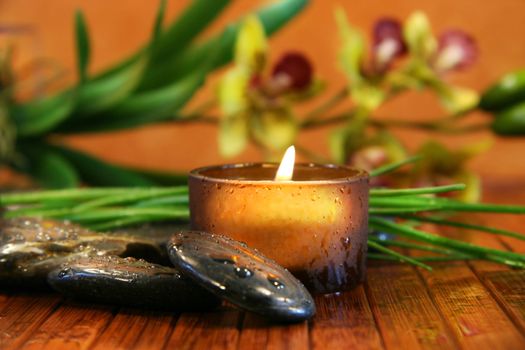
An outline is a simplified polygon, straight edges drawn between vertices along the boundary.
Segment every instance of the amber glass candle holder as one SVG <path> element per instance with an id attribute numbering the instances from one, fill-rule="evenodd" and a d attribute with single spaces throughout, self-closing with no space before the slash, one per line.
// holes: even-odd
<path id="1" fill-rule="evenodd" d="M 225 235 L 248 244 L 288 269 L 313 292 L 329 293 L 347 290 L 362 282 L 365 276 L 368 226 L 368 174 L 364 171 L 343 166 L 310 164 L 295 164 L 293 179 L 289 181 L 273 181 L 278 165 L 267 163 L 250 163 L 205 167 L 190 171 L 189 182 L 191 222 L 192 229 Z"/>

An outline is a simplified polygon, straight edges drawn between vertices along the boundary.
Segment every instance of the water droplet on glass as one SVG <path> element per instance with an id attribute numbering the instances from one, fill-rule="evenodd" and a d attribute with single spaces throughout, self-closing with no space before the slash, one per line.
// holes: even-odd
<path id="1" fill-rule="evenodd" d="M 282 282 L 277 279 L 272 277 L 268 277 L 268 281 L 276 288 L 279 289 L 283 289 L 285 286 Z"/>
<path id="2" fill-rule="evenodd" d="M 235 263 L 234 260 L 233 260 L 229 258 L 220 257 L 218 258 L 212 258 L 213 261 L 223 264 L 233 264 Z"/>
<path id="3" fill-rule="evenodd" d="M 237 266 L 239 267 L 235 267 L 234 271 L 237 276 L 241 278 L 247 278 L 252 276 L 253 274 L 253 272 L 249 269 L 245 267 L 241 267 Z"/>

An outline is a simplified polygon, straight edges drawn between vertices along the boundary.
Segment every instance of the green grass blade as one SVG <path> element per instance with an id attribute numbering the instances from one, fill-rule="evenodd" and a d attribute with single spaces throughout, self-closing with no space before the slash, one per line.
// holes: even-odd
<path id="1" fill-rule="evenodd" d="M 85 82 L 87 78 L 87 71 L 90 60 L 90 44 L 88 30 L 83 13 L 78 9 L 75 15 L 75 30 L 76 38 L 77 60 L 77 66 L 79 78 L 80 82 Z"/>
<path id="2" fill-rule="evenodd" d="M 421 267 L 427 270 L 432 271 L 431 267 L 423 263 L 412 258 L 399 253 L 393 250 L 387 248 L 380 244 L 370 240 L 368 242 L 368 246 L 377 250 L 383 253 L 385 253 L 395 258 L 400 261 L 412 264 L 413 265 Z"/>
<path id="3" fill-rule="evenodd" d="M 77 205 L 71 210 L 74 212 L 79 212 L 101 207 L 106 206 L 114 206 L 118 204 L 132 203 L 133 202 L 169 195 L 187 195 L 188 191 L 187 187 L 182 186 L 177 188 L 151 188 L 146 191 L 135 193 L 131 192 L 126 194 L 119 194 L 111 196 L 110 195 L 100 198 L 94 199 Z"/>
<path id="4" fill-rule="evenodd" d="M 459 255 L 452 255 L 450 256 L 431 256 L 411 257 L 415 260 L 421 262 L 437 262 L 448 261 L 467 260 L 471 260 L 476 258 L 470 257 L 466 257 Z M 369 259 L 382 260 L 399 261 L 399 259 L 390 255 L 373 253 L 368 253 L 367 256 Z"/>
<path id="5" fill-rule="evenodd" d="M 383 245 L 391 246 L 395 246 L 403 248 L 412 249 L 431 252 L 444 255 L 458 254 L 455 251 L 443 248 L 439 248 L 434 246 L 424 245 L 419 244 L 411 242 L 397 240 L 379 239 L 372 236 L 368 239 L 374 241 Z M 463 257 L 468 257 L 468 255 L 462 254 Z"/>
<path id="6" fill-rule="evenodd" d="M 371 177 L 375 177 L 381 175 L 394 171 L 407 164 L 410 164 L 416 162 L 421 159 L 421 156 L 413 156 L 398 162 L 387 164 L 371 171 L 370 174 Z"/>
<path id="7" fill-rule="evenodd" d="M 486 226 L 454 221 L 438 218 L 434 218 L 425 216 L 407 215 L 401 215 L 398 217 L 410 220 L 414 220 L 418 222 L 424 222 L 431 223 L 442 226 L 447 226 L 473 230 L 495 234 L 502 235 L 514 238 L 521 240 L 525 240 L 525 234 L 515 232 Z"/>
<path id="8" fill-rule="evenodd" d="M 427 194 L 431 194 L 444 193 L 453 191 L 464 190 L 467 186 L 463 184 L 453 184 L 451 185 L 428 187 L 401 189 L 378 188 L 374 188 L 370 189 L 370 196 L 379 196 L 383 197 L 398 196 L 407 196 Z"/>
<path id="9" fill-rule="evenodd" d="M 72 189 L 50 190 L 44 190 L 21 193 L 7 193 L 0 195 L 0 205 L 3 206 L 13 205 L 36 204 L 43 205 L 50 202 L 56 203 L 63 201 L 78 201 L 95 198 L 118 193 L 127 193 L 136 189 L 132 188 L 121 187 L 119 188 L 86 188 Z"/>
<path id="10" fill-rule="evenodd" d="M 369 218 L 369 223 L 372 228 L 377 230 L 405 236 L 412 239 L 452 249 L 459 252 L 473 254 L 479 257 L 483 257 L 490 260 L 496 257 L 522 263 L 525 262 L 525 255 L 516 253 L 503 251 L 495 249 L 480 246 L 467 242 L 451 239 L 398 224 L 382 218 L 374 216 Z"/>

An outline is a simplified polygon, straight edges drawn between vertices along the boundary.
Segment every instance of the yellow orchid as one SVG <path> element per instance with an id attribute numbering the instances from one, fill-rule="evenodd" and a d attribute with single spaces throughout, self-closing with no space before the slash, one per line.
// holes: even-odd
<path id="1" fill-rule="evenodd" d="M 223 77 L 219 85 L 218 94 L 218 99 L 223 117 L 221 123 L 218 140 L 220 153 L 226 157 L 231 157 L 241 153 L 250 140 L 263 149 L 269 158 L 279 154 L 294 142 L 297 132 L 297 123 L 291 110 L 290 103 L 298 92 L 303 92 L 311 86 L 311 65 L 300 53 L 288 53 L 275 65 L 269 77 L 264 75 L 267 65 L 268 45 L 263 27 L 257 16 L 248 16 L 242 24 L 236 40 L 234 61 L 234 65 Z"/>

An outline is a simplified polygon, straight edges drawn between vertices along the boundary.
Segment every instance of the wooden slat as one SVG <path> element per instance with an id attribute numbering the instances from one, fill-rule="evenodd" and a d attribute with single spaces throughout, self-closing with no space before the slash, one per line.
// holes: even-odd
<path id="1" fill-rule="evenodd" d="M 9 298 L 9 294 L 6 293 L 8 292 L 0 292 L 0 310 L 2 309 L 7 302 Z"/>
<path id="2" fill-rule="evenodd" d="M 484 276 L 484 280 L 497 300 L 503 307 L 514 322 L 520 329 L 522 333 L 525 333 L 525 271 L 506 271 L 499 273 L 489 273 Z"/>
<path id="3" fill-rule="evenodd" d="M 454 337 L 434 305 L 426 287 L 415 270 L 411 266 L 396 264 L 391 266 L 370 268 L 368 273 L 367 292 L 369 302 L 382 336 L 386 349 L 452 349 L 457 348 L 456 341 Z"/>
<path id="4" fill-rule="evenodd" d="M 240 323 L 242 313 L 229 307 L 225 307 L 214 312 L 204 313 L 186 313 L 181 315 L 178 320 L 174 331 L 165 348 L 168 349 L 202 349 L 206 350 L 231 349 L 236 349 L 239 337 L 239 331 L 238 327 Z"/>
<path id="5" fill-rule="evenodd" d="M 380 335 L 362 285 L 353 290 L 339 295 L 316 296 L 317 314 L 312 321 L 310 333 L 313 349 L 349 349 L 353 348 L 372 349 L 383 349 Z"/>
<path id="6" fill-rule="evenodd" d="M 112 318 L 112 308 L 108 306 L 88 305 L 67 302 L 59 307 L 31 336 L 20 349 L 43 349 L 56 350 L 65 349 L 69 350 L 76 349 L 88 349 L 96 337 Z"/>
<path id="7" fill-rule="evenodd" d="M 309 348 L 308 327 L 307 322 L 297 324 L 285 325 L 280 325 L 273 323 L 267 319 L 258 316 L 251 313 L 246 313 L 244 319 L 240 335 L 238 349 L 258 349 L 263 350 L 294 349 L 301 350 Z"/>
<path id="8" fill-rule="evenodd" d="M 433 264 L 433 272 L 420 270 L 436 303 L 452 328 L 463 348 L 472 349 L 488 348 L 493 349 L 516 349 L 525 347 L 525 339 L 498 304 L 465 262 L 450 262 L 441 264 Z"/>
<path id="9" fill-rule="evenodd" d="M 92 349 L 102 350 L 109 349 L 158 349 L 163 347 L 172 331 L 174 326 L 173 322 L 174 318 L 173 314 L 169 313 L 152 312 L 148 311 L 132 309 L 125 309 L 118 312 L 110 324 L 96 339 Z"/>
<path id="10" fill-rule="evenodd" d="M 0 349 L 17 349 L 46 319 L 54 310 L 60 301 L 60 296 L 53 294 L 38 294 L 18 293 L 8 298 L 0 311 Z"/>

